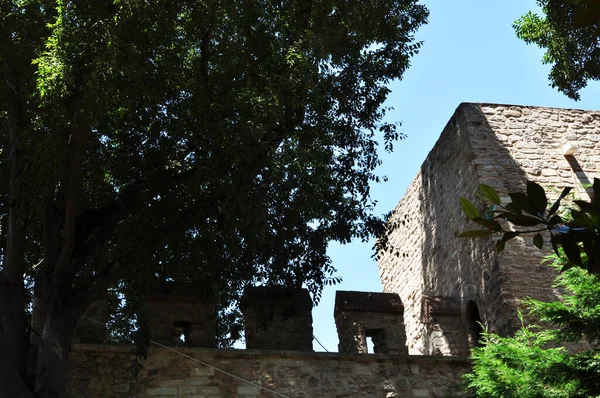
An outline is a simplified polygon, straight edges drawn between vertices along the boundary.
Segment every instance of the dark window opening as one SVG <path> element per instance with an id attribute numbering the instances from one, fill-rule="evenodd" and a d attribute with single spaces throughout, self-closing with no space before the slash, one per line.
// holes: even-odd
<path id="1" fill-rule="evenodd" d="M 466 309 L 466 316 L 469 347 L 479 347 L 482 345 L 481 338 L 483 331 L 482 323 L 479 311 L 477 306 L 474 301 L 468 301 Z"/>
<path id="2" fill-rule="evenodd" d="M 179 346 L 183 346 L 188 345 L 189 336 L 191 327 L 191 323 L 187 321 L 174 321 L 173 324 L 175 328 L 175 345 Z"/>
<path id="3" fill-rule="evenodd" d="M 367 329 L 366 334 L 367 338 L 370 338 L 373 344 L 373 353 L 378 354 L 388 353 L 387 340 L 386 342 L 385 331 L 382 329 Z"/>

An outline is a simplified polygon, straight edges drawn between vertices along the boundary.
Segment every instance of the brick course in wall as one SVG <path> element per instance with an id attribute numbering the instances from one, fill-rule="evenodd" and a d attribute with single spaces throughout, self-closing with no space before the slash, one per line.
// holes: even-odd
<path id="1" fill-rule="evenodd" d="M 390 235 L 389 251 L 379 253 L 379 270 L 385 292 L 398 293 L 404 305 L 408 345 L 410 354 L 439 354 L 448 355 L 464 352 L 474 320 L 466 312 L 467 305 L 478 310 L 480 318 L 493 331 L 503 334 L 511 334 L 520 324 L 516 311 L 519 298 L 529 296 L 540 299 L 555 298 L 551 285 L 554 275 L 553 270 L 539 264 L 546 251 L 541 251 L 519 238 L 509 242 L 504 252 L 498 255 L 493 251 L 493 239 L 462 239 L 456 237 L 461 231 L 478 228 L 475 224 L 468 222 L 460 209 L 457 197 L 462 196 L 482 205 L 475 196 L 481 182 L 496 187 L 504 201 L 509 203 L 508 192 L 523 191 L 527 178 L 540 184 L 556 197 L 565 186 L 575 186 L 575 196 L 587 198 L 586 184 L 592 181 L 600 167 L 600 112 L 505 105 L 464 103 L 460 104 L 389 220 L 398 226 Z M 432 300 L 455 302 L 458 310 L 444 315 L 443 310 L 431 315 L 426 304 Z M 564 156 L 562 149 L 569 142 L 579 148 L 573 156 Z"/>

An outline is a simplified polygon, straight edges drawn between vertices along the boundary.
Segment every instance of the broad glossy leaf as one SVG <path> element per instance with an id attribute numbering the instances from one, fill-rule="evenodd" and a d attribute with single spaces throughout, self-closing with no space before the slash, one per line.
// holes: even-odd
<path id="1" fill-rule="evenodd" d="M 594 196 L 591 202 L 595 209 L 600 210 L 600 181 L 598 178 L 594 178 L 593 187 L 593 192 Z"/>
<path id="2" fill-rule="evenodd" d="M 512 239 L 521 234 L 521 232 L 515 231 L 509 231 L 505 233 L 504 234 L 501 240 L 505 242 Z"/>
<path id="3" fill-rule="evenodd" d="M 522 193 L 510 193 L 510 195 L 512 202 L 517 208 L 530 214 L 536 216 L 538 215 L 538 211 L 533 207 L 529 200 L 528 196 Z"/>
<path id="4" fill-rule="evenodd" d="M 558 235 L 551 235 L 551 243 L 553 250 L 557 256 L 560 256 L 559 247 L 558 249 L 558 244 L 560 241 L 560 236 Z"/>
<path id="5" fill-rule="evenodd" d="M 504 240 L 500 240 L 496 242 L 495 247 L 496 252 L 499 253 L 503 251 L 505 247 L 505 242 Z"/>
<path id="6" fill-rule="evenodd" d="M 499 222 L 495 220 L 492 220 L 480 218 L 474 218 L 473 221 L 493 231 L 498 232 L 502 230 L 502 228 Z"/>
<path id="7" fill-rule="evenodd" d="M 562 218 L 561 217 L 557 215 L 553 215 L 548 222 L 548 225 L 553 226 L 551 225 L 561 224 L 564 222 Z"/>
<path id="8" fill-rule="evenodd" d="M 493 204 L 500 205 L 500 200 L 499 196 L 494 188 L 490 186 L 485 184 L 480 184 L 480 188 L 482 195 L 492 202 Z"/>
<path id="9" fill-rule="evenodd" d="M 532 181 L 527 181 L 527 196 L 529 197 L 529 201 L 537 213 L 537 215 L 543 215 L 545 211 L 548 204 L 546 195 L 544 189 L 538 184 Z"/>
<path id="10" fill-rule="evenodd" d="M 514 214 L 518 214 L 518 215 L 522 214 L 522 210 L 517 204 L 513 203 L 510 203 L 503 207 L 507 210 L 507 211 Z"/>
<path id="11" fill-rule="evenodd" d="M 557 200 L 554 203 L 550 209 L 548 213 L 548 215 L 553 215 L 559 209 L 561 201 L 569 194 L 572 188 L 571 187 L 568 187 L 564 188 L 561 194 Z"/>
<path id="12" fill-rule="evenodd" d="M 475 206 L 468 200 L 466 198 L 460 197 L 459 199 L 461 206 L 462 209 L 465 214 L 469 219 L 473 220 L 477 218 L 481 218 L 481 215 Z"/>
<path id="13" fill-rule="evenodd" d="M 561 269 L 560 273 L 561 272 L 562 273 L 574 267 L 576 265 L 571 261 L 566 261 L 566 262 Z"/>
<path id="14" fill-rule="evenodd" d="M 533 217 L 522 215 L 516 215 L 514 216 L 508 217 L 507 220 L 512 223 L 519 226 L 535 226 L 540 224 L 542 222 L 538 219 Z"/>
<path id="15" fill-rule="evenodd" d="M 578 200 L 574 201 L 574 202 L 581 210 L 594 216 L 600 216 L 600 211 L 596 209 L 593 205 L 586 201 Z"/>
<path id="16" fill-rule="evenodd" d="M 539 233 L 538 233 L 534 236 L 533 241 L 533 243 L 537 248 L 542 249 L 543 247 L 544 240 L 542 235 Z"/>
<path id="17" fill-rule="evenodd" d="M 583 227 L 587 229 L 592 230 L 594 229 L 594 224 L 591 218 L 586 213 L 582 211 L 572 210 L 571 214 L 573 218 L 573 222 L 569 224 L 575 227 Z"/>
<path id="18" fill-rule="evenodd" d="M 581 253 L 579 245 L 568 235 L 560 235 L 560 243 L 568 259 L 577 265 L 581 267 L 583 264 L 581 258 Z"/>

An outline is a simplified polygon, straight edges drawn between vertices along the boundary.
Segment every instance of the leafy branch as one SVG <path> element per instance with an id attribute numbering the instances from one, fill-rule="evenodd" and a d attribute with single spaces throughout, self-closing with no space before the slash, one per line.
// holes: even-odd
<path id="1" fill-rule="evenodd" d="M 533 234 L 533 244 L 542 250 L 544 243 L 542 232 L 548 231 L 553 250 L 558 256 L 559 248 L 563 249 L 568 260 L 561 271 L 577 266 L 585 269 L 592 274 L 600 274 L 600 180 L 594 178 L 593 189 L 593 197 L 591 201 L 576 200 L 572 201 L 579 209 L 570 209 L 562 216 L 558 214 L 562 202 L 571 191 L 570 187 L 564 188 L 557 200 L 549 207 L 545 189 L 535 182 L 527 181 L 526 192 L 509 193 L 512 202 L 503 205 L 497 192 L 493 187 L 485 184 L 480 185 L 481 196 L 491 203 L 483 215 L 469 200 L 461 197 L 460 202 L 462 210 L 469 219 L 485 228 L 481 230 L 471 230 L 461 233 L 458 237 L 489 237 L 502 234 L 495 246 L 497 252 L 503 251 L 507 241 L 524 234 Z M 508 223 L 502 224 L 501 219 Z"/>

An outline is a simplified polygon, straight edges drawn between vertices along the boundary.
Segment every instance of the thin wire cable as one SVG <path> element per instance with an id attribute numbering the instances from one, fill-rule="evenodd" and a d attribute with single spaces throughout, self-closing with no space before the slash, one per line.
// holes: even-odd
<path id="1" fill-rule="evenodd" d="M 314 334 L 313 333 L 313 337 L 320 346 L 327 352 L 329 352 L 329 350 L 326 350 L 328 349 L 324 347 Z"/>
<path id="2" fill-rule="evenodd" d="M 286 398 L 292 398 L 288 396 L 262 386 L 258 384 L 240 377 L 195 358 L 188 355 L 173 348 L 164 345 L 159 343 L 152 340 L 149 340 L 150 343 L 178 354 L 186 358 L 222 373 L 227 375 L 233 378 L 243 382 L 259 388 L 266 391 L 278 396 Z M 87 320 L 104 326 L 105 324 L 96 320 L 83 316 L 81 317 Z"/>

